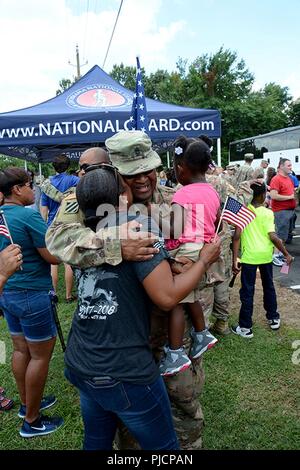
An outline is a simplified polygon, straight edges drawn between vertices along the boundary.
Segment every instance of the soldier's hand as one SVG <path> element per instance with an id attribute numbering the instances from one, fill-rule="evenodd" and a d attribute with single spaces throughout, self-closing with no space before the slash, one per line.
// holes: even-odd
<path id="1" fill-rule="evenodd" d="M 200 252 L 200 258 L 204 263 L 208 265 L 208 266 L 217 261 L 220 256 L 221 252 L 221 241 L 220 239 L 215 242 L 208 243 L 204 245 Z"/>
<path id="2" fill-rule="evenodd" d="M 133 239 L 121 240 L 122 259 L 129 261 L 144 261 L 152 259 L 154 255 L 159 252 L 159 248 L 154 248 L 153 245 L 157 239 L 157 237 L 155 237 L 150 234 L 146 233 L 146 238 L 144 232 L 140 232 L 141 238 L 139 239 Z"/>
<path id="3" fill-rule="evenodd" d="M 159 252 L 159 248 L 154 248 L 153 245 L 157 240 L 157 236 L 147 232 L 139 231 L 142 225 L 136 221 L 131 221 L 131 222 L 124 224 L 120 226 L 120 235 L 121 241 L 122 259 L 129 261 L 144 261 L 152 259 L 154 255 Z"/>
<path id="4" fill-rule="evenodd" d="M 189 270 L 192 266 L 194 262 L 190 259 L 183 256 L 179 257 L 176 257 L 174 261 L 171 263 L 171 269 L 173 274 L 180 274 Z"/>

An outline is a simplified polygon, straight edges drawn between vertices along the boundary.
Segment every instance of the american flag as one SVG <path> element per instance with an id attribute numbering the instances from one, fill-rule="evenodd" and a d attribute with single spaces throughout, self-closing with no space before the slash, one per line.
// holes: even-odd
<path id="1" fill-rule="evenodd" d="M 232 197 L 228 197 L 225 205 L 223 211 L 222 219 L 228 222 L 233 225 L 238 227 L 242 230 L 251 222 L 255 219 L 256 215 L 244 205 L 240 203 Z"/>
<path id="2" fill-rule="evenodd" d="M 133 96 L 133 100 L 131 114 L 129 119 L 128 130 L 140 130 L 147 133 L 149 133 L 147 112 L 145 96 L 144 88 L 142 78 L 142 73 L 140 65 L 139 58 L 136 58 L 137 62 L 136 85 L 135 92 Z"/>
<path id="3" fill-rule="evenodd" d="M 11 241 L 11 238 L 10 233 L 7 226 L 3 213 L 0 213 L 0 235 L 4 235 L 5 236 Z"/>

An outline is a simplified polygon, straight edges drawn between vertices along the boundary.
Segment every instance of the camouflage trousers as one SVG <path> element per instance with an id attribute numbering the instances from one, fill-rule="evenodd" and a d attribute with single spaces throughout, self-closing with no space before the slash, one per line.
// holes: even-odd
<path id="1" fill-rule="evenodd" d="M 209 323 L 209 318 L 211 315 L 217 319 L 228 321 L 229 315 L 230 292 L 229 285 L 231 279 L 227 278 L 225 281 L 217 283 L 211 286 L 205 288 L 199 292 L 200 300 L 203 310 L 206 325 L 210 324 Z"/>
<path id="2" fill-rule="evenodd" d="M 204 421 L 203 414 L 199 399 L 205 380 L 202 358 L 194 360 L 190 368 L 174 376 L 164 378 L 171 404 L 174 424 L 181 449 L 190 450 L 197 450 L 202 448 L 202 432 Z M 167 334 L 168 313 L 159 311 L 157 308 L 152 316 L 151 335 L 151 342 L 156 359 L 158 360 L 161 354 L 162 348 L 167 339 Z M 124 426 L 121 423 L 116 436 L 116 445 L 118 449 L 140 449 L 139 445 Z M 189 330 L 191 325 L 187 318 L 184 342 L 187 352 L 190 346 Z"/>

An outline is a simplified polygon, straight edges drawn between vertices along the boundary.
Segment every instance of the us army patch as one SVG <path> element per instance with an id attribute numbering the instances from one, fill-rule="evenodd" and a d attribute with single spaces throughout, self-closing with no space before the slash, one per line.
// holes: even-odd
<path id="1" fill-rule="evenodd" d="M 68 214 L 74 214 L 78 213 L 79 209 L 79 206 L 77 201 L 71 200 L 73 201 L 67 201 L 66 204 L 65 213 Z"/>

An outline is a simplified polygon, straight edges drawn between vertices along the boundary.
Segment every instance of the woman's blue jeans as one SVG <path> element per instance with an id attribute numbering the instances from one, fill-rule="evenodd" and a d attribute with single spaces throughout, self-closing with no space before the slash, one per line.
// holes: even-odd
<path id="1" fill-rule="evenodd" d="M 68 368 L 65 372 L 66 377 L 73 385 L 79 389 L 82 415 L 85 429 L 84 450 L 111 450 L 113 441 L 116 433 L 119 418 L 139 443 L 142 449 L 149 450 L 178 450 L 179 447 L 173 424 L 170 403 L 163 380 L 160 376 L 155 382 L 147 385 L 140 385 L 120 381 L 106 377 L 97 377 L 87 380 L 81 379 Z"/>

